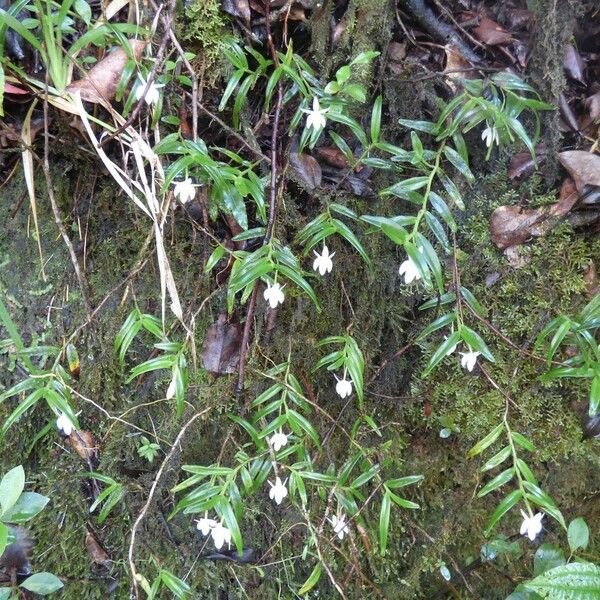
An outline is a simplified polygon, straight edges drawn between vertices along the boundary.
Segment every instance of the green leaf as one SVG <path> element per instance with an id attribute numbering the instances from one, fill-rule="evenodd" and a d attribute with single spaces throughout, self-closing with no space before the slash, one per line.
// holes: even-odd
<path id="1" fill-rule="evenodd" d="M 417 341 L 423 339 L 432 333 L 455 322 L 456 320 L 456 312 L 452 312 L 441 316 L 436 319 L 426 327 L 421 332 L 417 338 Z"/>
<path id="2" fill-rule="evenodd" d="M 351 83 L 343 86 L 343 94 L 347 95 L 361 103 L 365 103 L 367 98 L 365 86 L 357 83 Z"/>
<path id="3" fill-rule="evenodd" d="M 588 412 L 589 416 L 591 417 L 595 416 L 598 412 L 600 407 L 600 376 L 596 375 L 592 380 L 590 391 L 590 396 Z"/>
<path id="4" fill-rule="evenodd" d="M 506 496 L 497 507 L 487 523 L 484 534 L 487 538 L 491 532 L 491 531 L 496 524 L 504 515 L 508 511 L 519 502 L 523 495 L 521 490 L 517 489 Z"/>
<path id="5" fill-rule="evenodd" d="M 379 140 L 380 131 L 381 127 L 382 103 L 382 97 L 378 96 L 375 101 L 373 106 L 371 118 L 370 128 L 371 142 L 376 144 Z"/>
<path id="6" fill-rule="evenodd" d="M 446 144 L 443 149 L 444 154 L 446 157 L 459 172 L 470 182 L 474 182 L 474 177 L 469 167 L 458 152 L 451 147 Z"/>
<path id="7" fill-rule="evenodd" d="M 380 464 L 375 464 L 367 471 L 358 476 L 350 485 L 349 487 L 354 488 L 358 488 L 360 487 L 372 479 L 380 470 Z"/>
<path id="8" fill-rule="evenodd" d="M 381 506 L 379 524 L 379 534 L 380 552 L 381 556 L 385 556 L 387 545 L 391 504 L 390 494 L 386 492 L 383 497 Z"/>
<path id="9" fill-rule="evenodd" d="M 62 588 L 63 584 L 61 580 L 51 573 L 45 572 L 37 573 L 29 577 L 19 585 L 21 587 L 32 592 L 42 595 L 48 595 Z"/>
<path id="10" fill-rule="evenodd" d="M 542 490 L 537 485 L 532 483 L 529 481 L 524 481 L 523 484 L 527 492 L 527 497 L 530 501 L 539 506 L 552 517 L 561 524 L 564 529 L 567 529 L 564 519 L 560 511 L 556 506 L 552 499 Z"/>
<path id="11" fill-rule="evenodd" d="M 14 506 L 23 491 L 25 482 L 25 474 L 22 466 L 20 465 L 7 472 L 0 482 L 0 501 L 1 515 L 4 516 L 6 512 Z"/>
<path id="12" fill-rule="evenodd" d="M 490 481 L 478 492 L 477 496 L 480 498 L 497 489 L 508 482 L 514 477 L 515 473 L 515 467 L 510 467 L 495 477 Z"/>
<path id="13" fill-rule="evenodd" d="M 479 334 L 467 326 L 463 325 L 460 329 L 460 333 L 462 338 L 471 349 L 480 352 L 489 362 L 495 362 L 495 359 L 484 341 Z"/>
<path id="14" fill-rule="evenodd" d="M 7 527 L 4 523 L 0 522 L 0 555 L 1 557 L 4 552 L 4 551 L 8 544 L 8 536 L 9 532 Z"/>
<path id="15" fill-rule="evenodd" d="M 511 454 L 511 446 L 506 446 L 486 462 L 481 468 L 481 472 L 485 472 L 492 469 L 496 467 L 506 460 Z"/>
<path id="16" fill-rule="evenodd" d="M 12 590 L 9 588 L 2 587 L 1 589 L 0 587 L 0 600 L 11 600 Z M 13 599 L 14 600 L 14 596 Z"/>
<path id="17" fill-rule="evenodd" d="M 534 444 L 527 438 L 520 433 L 511 431 L 511 437 L 513 441 L 523 448 L 531 452 L 535 450 Z"/>
<path id="18" fill-rule="evenodd" d="M 404 119 L 399 119 L 398 123 L 412 130 L 420 131 L 431 134 L 437 134 L 437 124 L 427 121 L 410 120 Z"/>
<path id="19" fill-rule="evenodd" d="M 568 564 L 559 566 L 549 570 L 530 581 L 523 584 L 526 589 L 539 593 L 544 598 L 548 600 L 600 600 L 600 567 L 591 563 L 583 563 L 573 562 Z"/>
<path id="20" fill-rule="evenodd" d="M 495 442 L 498 438 L 504 429 L 504 425 L 501 423 L 495 427 L 492 431 L 470 449 L 467 454 L 468 457 L 473 457 L 481 453 Z"/>
<path id="21" fill-rule="evenodd" d="M 425 476 L 421 475 L 415 475 L 411 476 L 407 476 L 400 478 L 389 480 L 385 482 L 386 487 L 393 489 L 397 489 L 408 486 L 423 480 Z"/>
<path id="22" fill-rule="evenodd" d="M 315 566 L 311 574 L 302 586 L 298 592 L 298 595 L 303 595 L 308 593 L 318 582 L 321 576 L 322 572 L 322 565 L 319 561 Z"/>
<path id="23" fill-rule="evenodd" d="M 9 523 L 23 523 L 29 520 L 41 512 L 48 502 L 50 498 L 34 492 L 23 492 L 13 506 L 8 510 L 2 514 L 2 521 Z"/>
<path id="24" fill-rule="evenodd" d="M 564 553 L 562 549 L 547 543 L 543 543 L 536 551 L 534 557 L 534 564 L 533 575 L 537 576 L 553 568 L 566 564 L 566 561 Z"/>
<path id="25" fill-rule="evenodd" d="M 394 242 L 399 245 L 404 245 L 408 237 L 408 232 L 401 226 L 395 222 L 389 219 L 381 223 L 380 227 L 384 234 L 390 238 Z"/>
<path id="26" fill-rule="evenodd" d="M 166 570 L 161 570 L 160 576 L 162 581 L 169 590 L 179 599 L 184 598 L 184 596 L 191 593 L 192 591 L 189 585 L 185 582 L 168 571 Z"/>
<path id="27" fill-rule="evenodd" d="M 433 354 L 430 359 L 426 368 L 421 376 L 423 378 L 427 376 L 437 365 L 437 364 L 443 360 L 451 349 L 461 340 L 460 332 L 456 331 L 449 336 L 442 343 Z"/>
<path id="28" fill-rule="evenodd" d="M 381 193 L 381 195 L 394 195 L 405 199 L 407 195 L 410 192 L 416 191 L 423 188 L 427 185 L 429 178 L 425 176 L 418 176 L 403 180 L 385 189 Z"/>
<path id="29" fill-rule="evenodd" d="M 580 517 L 578 517 L 569 524 L 567 532 L 568 541 L 571 552 L 574 552 L 580 548 L 583 549 L 587 548 L 589 541 L 589 529 L 584 519 Z"/>
<path id="30" fill-rule="evenodd" d="M 392 501 L 397 505 L 403 508 L 414 510 L 419 508 L 418 504 L 400 497 L 395 494 L 389 490 L 386 491 Z"/>

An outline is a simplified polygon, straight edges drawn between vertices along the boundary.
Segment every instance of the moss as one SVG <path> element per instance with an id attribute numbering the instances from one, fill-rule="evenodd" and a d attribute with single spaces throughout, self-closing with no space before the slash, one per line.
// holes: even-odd
<path id="1" fill-rule="evenodd" d="M 213 86 L 215 82 L 222 72 L 221 65 L 221 47 L 224 37 L 228 34 L 227 21 L 225 16 L 221 9 L 221 2 L 217 0 L 193 0 L 185 5 L 183 22 L 178 29 L 179 38 L 188 42 L 192 47 L 199 46 L 200 52 L 194 61 L 203 83 L 209 87 Z"/>

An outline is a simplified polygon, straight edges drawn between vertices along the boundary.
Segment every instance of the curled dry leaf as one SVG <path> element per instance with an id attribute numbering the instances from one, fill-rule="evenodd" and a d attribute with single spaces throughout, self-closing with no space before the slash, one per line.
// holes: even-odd
<path id="1" fill-rule="evenodd" d="M 83 100 L 94 103 L 109 102 L 113 100 L 124 68 L 128 60 L 128 56 L 123 48 L 119 47 L 110 52 L 81 79 L 72 83 L 67 87 L 67 91 L 74 93 L 79 91 Z M 139 60 L 147 43 L 142 40 L 129 40 L 135 59 Z"/>
<path id="2" fill-rule="evenodd" d="M 520 181 L 528 177 L 534 172 L 535 168 L 544 162 L 546 158 L 544 150 L 538 146 L 536 149 L 537 162 L 533 158 L 529 152 L 520 152 L 514 155 L 511 161 L 507 174 L 510 179 Z"/>
<path id="3" fill-rule="evenodd" d="M 584 272 L 584 276 L 583 277 L 586 290 L 585 294 L 588 299 L 592 299 L 598 293 L 599 289 L 598 273 L 594 263 L 592 261 L 587 267 Z"/>
<path id="4" fill-rule="evenodd" d="M 542 225 L 546 219 L 547 213 L 547 208 L 525 209 L 518 206 L 502 206 L 493 211 L 490 221 L 490 232 L 493 243 L 501 250 L 524 243 L 534 236 L 541 236 L 545 231 Z"/>
<path id="5" fill-rule="evenodd" d="M 592 122 L 596 122 L 600 120 L 600 91 L 588 97 L 585 101 L 585 105 L 589 112 L 589 117 Z"/>
<path id="6" fill-rule="evenodd" d="M 587 83 L 586 82 L 584 73 L 585 69 L 585 63 L 575 48 L 572 44 L 567 44 L 565 48 L 565 52 L 563 66 L 568 75 L 573 79 L 583 84 Z"/>
<path id="7" fill-rule="evenodd" d="M 292 169 L 309 191 L 313 191 L 320 186 L 322 179 L 322 171 L 321 167 L 315 158 L 306 154 L 298 154 L 293 151 L 290 155 L 290 165 Z"/>
<path id="8" fill-rule="evenodd" d="M 581 193 L 586 185 L 596 186 L 600 186 L 600 156 L 587 151 L 575 150 L 562 152 L 557 155 L 558 159 L 574 180 L 577 190 Z"/>
<path id="9" fill-rule="evenodd" d="M 336 167 L 340 169 L 348 168 L 349 164 L 346 158 L 342 152 L 338 148 L 331 146 L 317 148 L 316 153 L 318 157 L 322 159 L 330 165 Z"/>
<path id="10" fill-rule="evenodd" d="M 222 0 L 222 7 L 223 11 L 235 17 L 242 19 L 248 27 L 250 24 L 250 20 L 251 14 L 250 9 L 250 5 L 248 0 Z"/>
<path id="11" fill-rule="evenodd" d="M 496 22 L 486 17 L 482 17 L 480 20 L 479 26 L 473 29 L 474 35 L 483 43 L 491 46 L 504 44 L 511 40 L 512 35 L 508 32 Z"/>
<path id="12" fill-rule="evenodd" d="M 102 547 L 99 542 L 94 533 L 88 530 L 85 540 L 85 544 L 86 550 L 93 564 L 106 565 L 111 562 L 110 561 L 108 554 Z"/>
<path id="13" fill-rule="evenodd" d="M 239 323 L 232 323 L 228 322 L 226 314 L 220 314 L 216 322 L 209 327 L 204 340 L 202 357 L 204 368 L 209 372 L 213 374 L 223 374 L 234 373 L 239 362 L 240 348 L 242 340 L 242 328 Z"/>
<path id="14" fill-rule="evenodd" d="M 96 459 L 98 449 L 97 444 L 93 435 L 90 431 L 84 430 L 73 431 L 73 432 L 67 439 L 71 446 L 80 457 L 83 460 L 87 463 L 89 462 L 93 463 Z"/>
<path id="15" fill-rule="evenodd" d="M 570 211 L 577 202 L 579 195 L 572 180 L 567 178 L 561 187 L 559 201 L 554 205 L 532 209 L 528 209 L 517 206 L 501 206 L 493 212 L 490 221 L 490 233 L 493 243 L 502 250 L 525 243 L 533 237 L 538 237 L 544 235 L 558 223 L 560 219 Z"/>

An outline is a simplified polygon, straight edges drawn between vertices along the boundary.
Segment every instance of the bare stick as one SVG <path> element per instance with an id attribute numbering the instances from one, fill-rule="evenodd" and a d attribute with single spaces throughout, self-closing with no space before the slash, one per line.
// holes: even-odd
<path id="1" fill-rule="evenodd" d="M 134 554 L 135 542 L 137 531 L 141 523 L 149 509 L 160 480 L 166 467 L 179 447 L 179 445 L 187 430 L 196 420 L 211 410 L 209 407 L 200 412 L 195 414 L 185 425 L 180 431 L 175 440 L 171 449 L 161 464 L 153 482 L 147 499 L 132 528 L 128 554 L 128 560 L 132 578 L 134 591 L 136 600 L 140 599 L 138 584 L 140 576 L 136 570 L 134 560 Z"/>

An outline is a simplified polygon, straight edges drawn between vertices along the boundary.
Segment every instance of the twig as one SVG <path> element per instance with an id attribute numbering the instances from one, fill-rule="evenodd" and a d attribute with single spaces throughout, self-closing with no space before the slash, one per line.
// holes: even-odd
<path id="1" fill-rule="evenodd" d="M 140 576 L 137 572 L 134 561 L 134 554 L 135 542 L 137 531 L 149 508 L 163 473 L 167 465 L 170 461 L 177 450 L 181 441 L 187 430 L 196 420 L 211 410 L 210 406 L 195 414 L 185 425 L 180 431 L 175 440 L 171 449 L 161 464 L 153 482 L 147 499 L 132 528 L 128 553 L 128 560 L 131 573 L 134 591 L 136 600 L 140 598 L 138 583 Z"/>
<path id="2" fill-rule="evenodd" d="M 267 245 L 271 240 L 277 213 L 277 156 L 279 125 L 281 110 L 283 102 L 283 88 L 280 80 L 277 86 L 277 100 L 272 127 L 271 144 L 271 174 L 269 192 L 270 204 L 268 222 L 262 245 Z M 240 354 L 236 392 L 239 396 L 243 393 L 248 349 L 258 290 L 258 281 L 255 281 L 246 316 L 246 320 Z M 265 0 L 265 21 L 269 49 L 275 66 L 279 67 L 279 60 L 273 43 L 270 26 L 269 13 L 270 1 Z"/>
<path id="3" fill-rule="evenodd" d="M 450 44 L 456 47 L 463 56 L 470 62 L 474 64 L 478 64 L 482 61 L 477 54 L 472 50 L 448 23 L 441 21 L 429 7 L 425 4 L 424 0 L 405 0 L 406 5 L 420 24 L 435 38 L 446 44 Z"/>
<path id="4" fill-rule="evenodd" d="M 47 191 L 55 221 L 65 244 L 67 247 L 76 276 L 80 290 L 84 307 L 89 320 L 92 313 L 88 298 L 86 282 L 81 271 L 73 245 L 69 237 L 61 217 L 54 193 L 52 179 L 50 174 L 49 153 L 48 116 L 48 91 L 46 86 L 43 105 L 44 119 L 44 148 L 43 171 L 45 178 L 47 187 Z"/>

